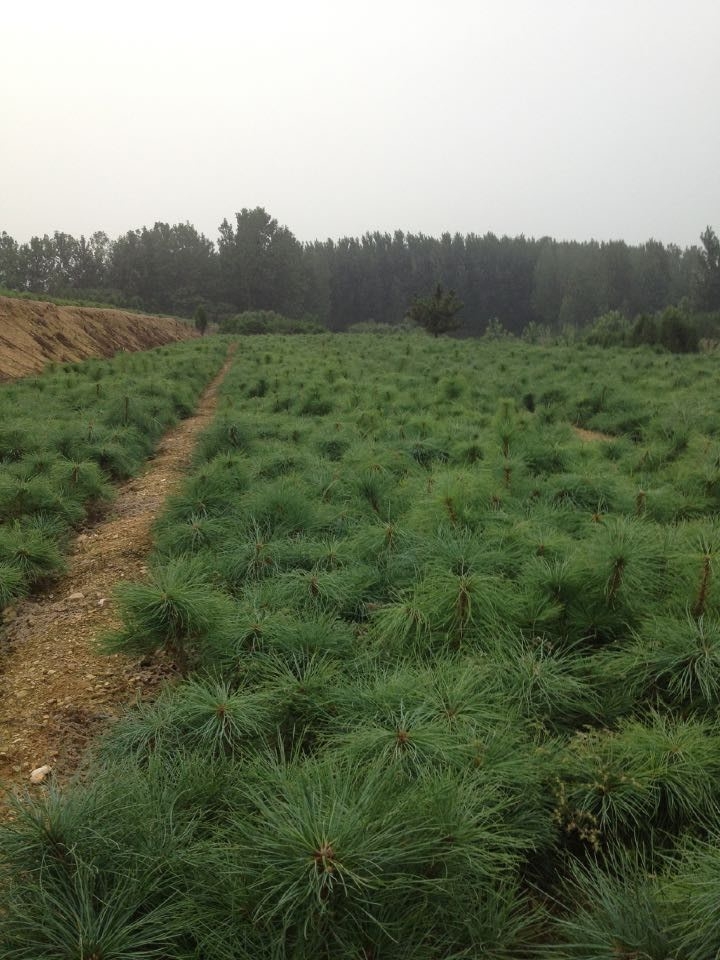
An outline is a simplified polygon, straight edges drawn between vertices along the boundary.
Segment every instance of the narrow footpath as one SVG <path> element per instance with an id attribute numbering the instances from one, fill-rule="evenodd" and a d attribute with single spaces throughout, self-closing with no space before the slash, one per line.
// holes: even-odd
<path id="1" fill-rule="evenodd" d="M 147 572 L 146 560 L 151 547 L 151 529 L 166 500 L 184 478 L 200 432 L 210 423 L 216 407 L 218 390 L 232 361 L 231 353 L 202 396 L 195 414 L 184 420 L 166 434 L 142 473 L 121 486 L 107 516 L 78 535 L 67 558 L 68 571 L 45 592 L 23 600 L 4 610 L 0 634 L 0 788 L 38 790 L 29 775 L 39 767 L 51 768 L 42 781 L 64 783 L 75 773 L 88 743 L 111 718 L 136 699 L 152 698 L 173 670 L 171 663 L 159 656 L 135 659 L 119 654 L 107 655 L 97 652 L 96 638 L 119 625 L 112 598 L 114 586 L 121 580 L 141 580 Z"/>

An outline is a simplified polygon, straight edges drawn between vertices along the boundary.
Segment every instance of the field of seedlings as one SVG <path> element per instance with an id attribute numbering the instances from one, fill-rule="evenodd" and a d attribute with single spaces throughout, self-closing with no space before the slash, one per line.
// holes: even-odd
<path id="1" fill-rule="evenodd" d="M 120 354 L 113 360 L 89 360 L 79 364 L 57 365 L 46 374 L 0 386 L 0 609 L 63 568 L 62 550 L 72 530 L 113 497 L 112 482 L 126 479 L 138 470 L 164 432 L 179 418 L 190 415 L 201 392 L 224 358 L 227 344 L 218 340 L 159 348 L 150 352 Z"/>
<path id="2" fill-rule="evenodd" d="M 712 960 L 720 947 L 720 727 L 720 594 L 716 580 L 720 530 L 720 422 L 716 357 L 437 339 L 409 334 L 243 338 L 223 387 L 216 420 L 200 441 L 193 472 L 159 519 L 147 583 L 125 584 L 117 594 L 124 625 L 105 645 L 141 654 L 165 648 L 184 675 L 153 704 L 135 707 L 102 739 L 76 786 L 21 805 L 0 838 L 0 955 L 9 960 L 283 960 L 439 960 L 543 956 L 555 960 Z M 0 544 L 6 597 L 61 561 L 40 536 L 73 523 L 83 504 L 105 493 L 104 469 L 119 477 L 131 470 L 136 416 L 160 429 L 204 378 L 194 346 L 119 361 L 106 376 L 100 363 L 23 384 L 22 408 L 35 431 L 40 418 L 27 410 L 77 406 L 77 419 L 29 445 L 3 412 L 1 509 L 11 522 Z M 209 367 L 224 353 L 204 344 Z M 87 412 L 96 394 L 103 414 Z"/>

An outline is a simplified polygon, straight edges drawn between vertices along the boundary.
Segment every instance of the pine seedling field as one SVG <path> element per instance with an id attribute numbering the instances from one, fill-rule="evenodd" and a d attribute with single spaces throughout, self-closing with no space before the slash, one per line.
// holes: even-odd
<path id="1" fill-rule="evenodd" d="M 4 908 L 0 915 L 0 953 L 9 958 L 267 960 L 443 960 L 542 956 L 559 960 L 710 960 L 719 954 L 720 598 L 717 581 L 720 438 L 716 357 L 482 341 L 457 342 L 406 334 L 246 338 L 241 341 L 213 423 L 201 439 L 191 474 L 158 521 L 147 583 L 126 585 L 118 595 L 125 625 L 104 643 L 136 652 L 165 648 L 183 675 L 154 702 L 131 709 L 99 743 L 85 775 L 63 792 L 20 804 L 0 843 Z"/>
<path id="2" fill-rule="evenodd" d="M 222 341 L 178 344 L 142 353 L 123 353 L 108 361 L 94 359 L 75 364 L 53 365 L 44 374 L 0 386 L 0 609 L 63 570 L 63 552 L 72 530 L 114 497 L 113 483 L 126 479 L 137 472 L 166 430 L 180 418 L 190 415 L 203 388 L 221 365 L 228 344 Z"/>

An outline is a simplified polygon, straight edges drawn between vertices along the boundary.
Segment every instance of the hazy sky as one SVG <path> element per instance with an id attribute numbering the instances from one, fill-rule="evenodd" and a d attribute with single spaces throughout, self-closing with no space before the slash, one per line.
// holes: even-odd
<path id="1" fill-rule="evenodd" d="M 0 227 L 19 240 L 54 230 L 88 234 L 99 228 L 113 236 L 146 223 L 190 221 L 215 240 L 219 222 L 243 207 L 263 206 L 302 240 L 400 228 L 435 235 L 447 231 L 643 241 L 652 236 L 665 242 L 694 243 L 708 222 L 720 232 L 720 3 L 716 0 L 417 0 L 202 2 L 64 0 L 5 3 L 2 7 L 3 50 L 0 89 Z"/>

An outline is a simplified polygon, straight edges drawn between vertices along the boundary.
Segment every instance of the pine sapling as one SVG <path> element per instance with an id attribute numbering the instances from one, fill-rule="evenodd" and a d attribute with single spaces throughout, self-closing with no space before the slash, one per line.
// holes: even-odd
<path id="1" fill-rule="evenodd" d="M 712 563 L 713 559 L 711 553 L 706 553 L 703 558 L 702 563 L 700 579 L 696 597 L 692 607 L 692 614 L 696 619 L 700 619 L 705 613 L 707 608 L 712 571 Z"/>

